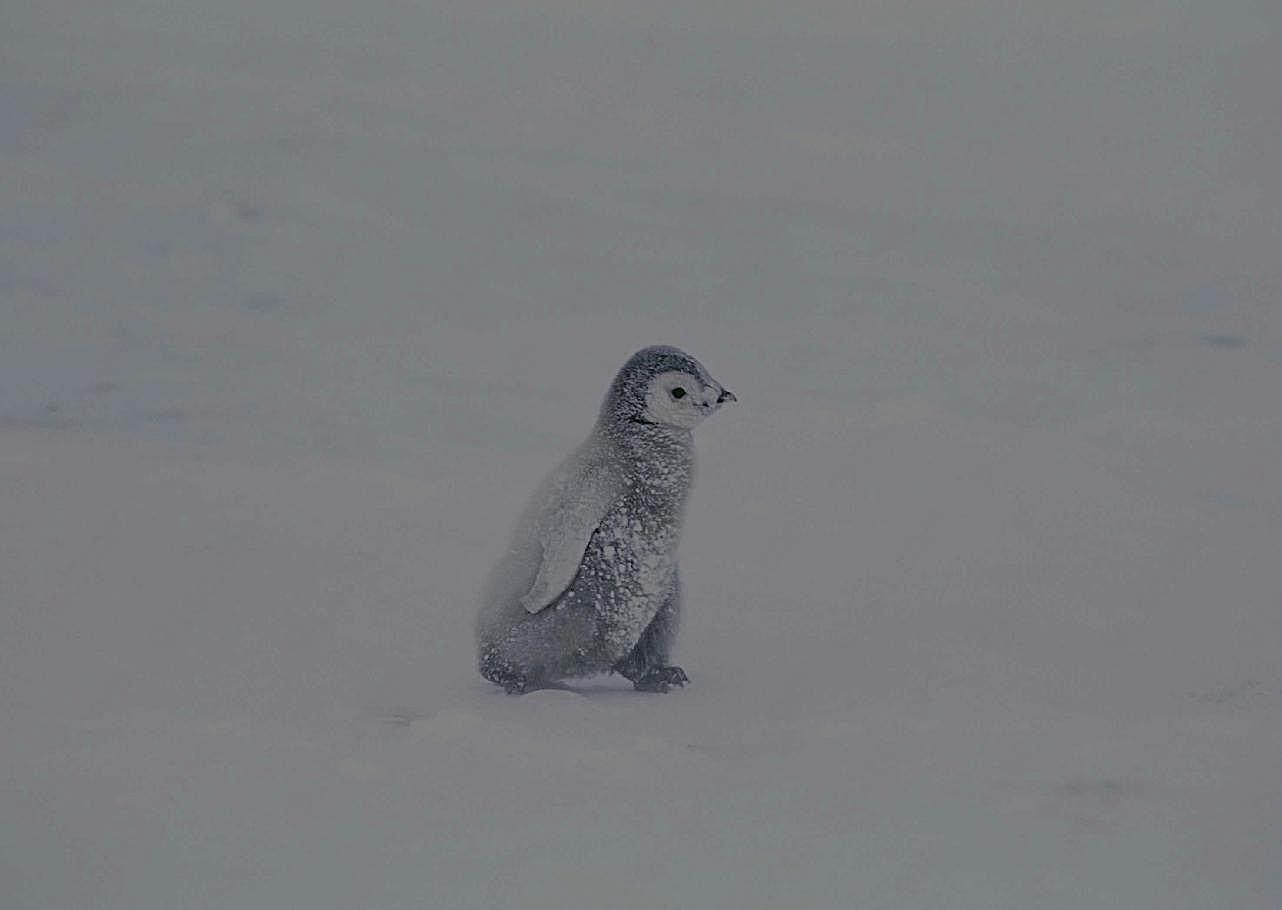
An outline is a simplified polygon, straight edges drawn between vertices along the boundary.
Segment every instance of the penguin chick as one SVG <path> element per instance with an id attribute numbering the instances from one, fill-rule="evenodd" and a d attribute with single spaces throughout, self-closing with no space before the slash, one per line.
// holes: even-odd
<path id="1" fill-rule="evenodd" d="M 681 605 L 676 549 L 694 473 L 693 427 L 736 396 L 714 380 L 697 360 L 675 347 L 654 345 L 634 353 L 614 378 L 592 433 L 543 483 L 521 517 L 508 550 L 492 572 L 476 624 L 480 674 L 515 695 L 565 679 L 616 671 L 641 691 L 664 692 L 689 680 L 681 668 L 667 664 Z"/>

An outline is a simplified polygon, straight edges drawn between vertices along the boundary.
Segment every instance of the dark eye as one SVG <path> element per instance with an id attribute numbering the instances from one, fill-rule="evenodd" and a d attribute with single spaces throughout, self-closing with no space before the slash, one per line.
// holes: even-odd
<path id="1" fill-rule="evenodd" d="M 679 399 L 683 398 L 686 394 L 686 390 L 681 387 L 676 387 L 670 392 L 671 396 L 675 399 Z"/>

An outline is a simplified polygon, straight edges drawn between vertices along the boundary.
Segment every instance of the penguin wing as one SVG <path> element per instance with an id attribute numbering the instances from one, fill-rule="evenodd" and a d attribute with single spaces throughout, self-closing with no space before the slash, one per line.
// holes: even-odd
<path id="1" fill-rule="evenodd" d="M 590 539 L 620 495 L 619 484 L 616 473 L 600 465 L 586 471 L 572 483 L 564 474 L 553 478 L 553 487 L 538 519 L 537 534 L 541 549 L 541 558 L 536 576 L 529 590 L 520 597 L 520 603 L 530 614 L 537 613 L 551 604 L 569 587 L 578 571 Z"/>

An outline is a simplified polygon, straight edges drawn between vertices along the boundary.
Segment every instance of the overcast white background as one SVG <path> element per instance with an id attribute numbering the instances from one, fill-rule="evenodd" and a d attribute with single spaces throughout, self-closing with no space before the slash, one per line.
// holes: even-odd
<path id="1" fill-rule="evenodd" d="M 1273 0 L 1072 2 L 991 0 L 582 3 L 76 0 L 4 5 L 0 28 L 0 903 L 11 910 L 241 908 L 872 908 L 1276 910 L 1282 899 L 1282 16 Z M 475 675 L 471 625 L 478 589 L 537 480 L 587 433 L 613 372 L 634 349 L 656 342 L 685 347 L 741 399 L 696 431 L 701 463 L 681 550 L 687 610 L 676 656 L 693 683 L 666 696 L 639 695 L 615 678 L 510 699 Z"/>

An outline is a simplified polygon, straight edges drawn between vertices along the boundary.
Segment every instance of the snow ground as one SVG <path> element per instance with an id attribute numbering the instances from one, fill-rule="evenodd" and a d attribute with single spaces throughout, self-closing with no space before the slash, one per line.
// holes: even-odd
<path id="1" fill-rule="evenodd" d="M 1282 907 L 1282 259 L 1279 13 L 1267 2 L 955 3 L 638 4 L 79 0 L 4 11 L 0 42 L 0 886 L 5 908 L 900 908 L 1268 908 Z M 510 699 L 474 675 L 470 625 L 477 590 L 534 483 L 584 435 L 613 371 L 633 349 L 658 341 L 685 346 L 741 399 L 699 429 L 701 466 L 682 548 L 688 612 L 677 655 L 694 683 L 668 696 L 641 696 L 610 679 Z"/>

